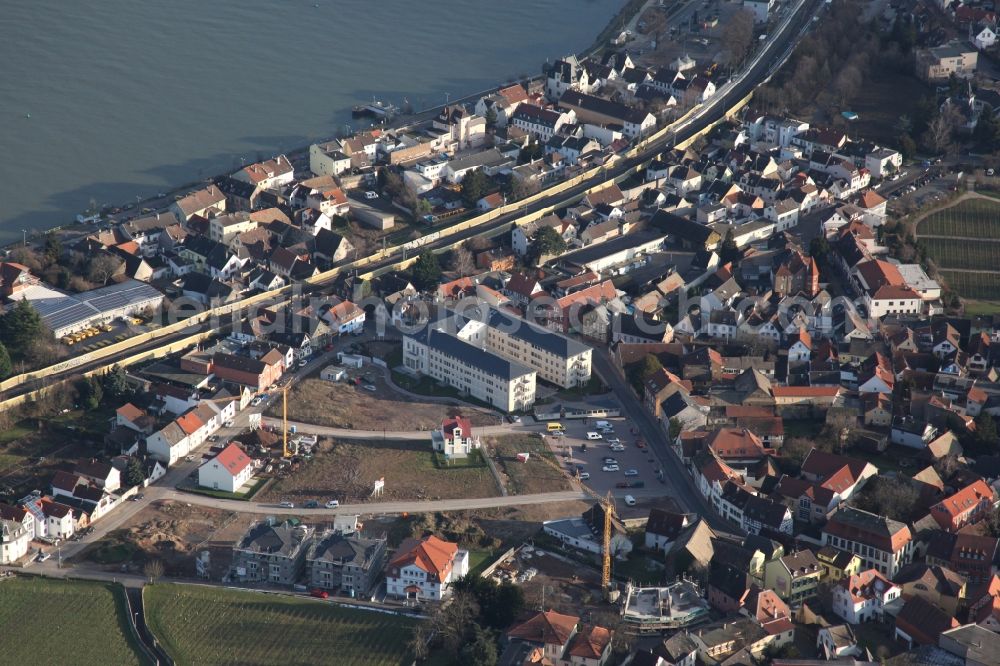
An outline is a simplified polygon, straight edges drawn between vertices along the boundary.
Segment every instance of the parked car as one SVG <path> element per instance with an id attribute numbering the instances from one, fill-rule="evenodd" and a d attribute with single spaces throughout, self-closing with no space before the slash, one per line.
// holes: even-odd
<path id="1" fill-rule="evenodd" d="M 638 472 L 635 468 L 630 468 L 624 472 L 624 476 L 629 477 L 638 476 Z"/>
<path id="2" fill-rule="evenodd" d="M 260 405 L 262 402 L 262 398 L 259 396 L 253 399 L 250 404 L 255 407 Z"/>
<path id="3" fill-rule="evenodd" d="M 318 501 L 312 500 L 306 502 L 303 506 L 308 509 L 311 508 L 317 508 L 320 506 L 319 505 Z"/>
<path id="4" fill-rule="evenodd" d="M 604 457 L 601 461 L 605 464 L 618 464 L 618 462 L 615 458 L 611 457 Z"/>
<path id="5" fill-rule="evenodd" d="M 232 428 L 236 426 L 233 420 L 228 420 L 224 423 L 224 427 L 228 428 Z"/>
<path id="6" fill-rule="evenodd" d="M 319 589 L 314 589 L 310 591 L 310 596 L 322 599 L 328 599 L 329 595 L 328 591 L 323 590 Z"/>
<path id="7" fill-rule="evenodd" d="M 279 506 L 282 508 L 294 508 L 294 503 L 289 501 L 282 501 Z"/>
<path id="8" fill-rule="evenodd" d="M 586 433 L 586 438 L 589 440 L 600 440 L 604 437 L 599 433 L 590 431 Z"/>
<path id="9" fill-rule="evenodd" d="M 39 552 L 38 557 L 37 555 L 36 560 L 39 562 L 44 562 L 51 558 L 51 554 L 47 552 Z"/>
<path id="10" fill-rule="evenodd" d="M 631 495 L 627 495 L 624 497 L 624 501 L 627 506 L 635 506 L 636 504 L 636 499 Z"/>
<path id="11" fill-rule="evenodd" d="M 616 472 L 620 471 L 620 469 L 618 465 L 605 465 L 602 467 L 602 471 L 607 472 Z"/>
<path id="12" fill-rule="evenodd" d="M 325 504 L 326 508 L 335 508 L 339 506 L 339 501 L 335 499 L 331 499 Z"/>
<path id="13" fill-rule="evenodd" d="M 211 442 L 215 442 L 219 440 L 219 436 L 214 434 L 207 437 L 207 441 Z"/>
<path id="14" fill-rule="evenodd" d="M 194 461 L 194 456 L 193 455 L 189 455 L 185 456 L 185 462 L 190 462 Z"/>
<path id="15" fill-rule="evenodd" d="M 365 384 L 364 386 L 363 384 L 363 389 L 370 392 L 376 392 L 377 390 L 376 386 L 375 386 L 371 384 Z"/>
<path id="16" fill-rule="evenodd" d="M 589 472 L 580 472 L 578 478 L 585 481 L 590 479 L 590 475 Z"/>

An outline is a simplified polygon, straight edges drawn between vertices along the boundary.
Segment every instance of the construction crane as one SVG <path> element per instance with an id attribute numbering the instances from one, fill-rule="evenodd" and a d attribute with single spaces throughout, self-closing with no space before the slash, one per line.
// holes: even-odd
<path id="1" fill-rule="evenodd" d="M 611 490 L 605 495 L 601 495 L 583 483 L 579 476 L 579 469 L 575 467 L 572 476 L 577 482 L 584 493 L 598 502 L 603 512 L 602 550 L 602 589 L 606 597 L 610 599 L 611 565 L 612 556 L 611 543 L 613 520 L 616 516 L 615 503 Z M 566 472 L 557 462 L 545 456 L 535 456 L 562 474 Z"/>

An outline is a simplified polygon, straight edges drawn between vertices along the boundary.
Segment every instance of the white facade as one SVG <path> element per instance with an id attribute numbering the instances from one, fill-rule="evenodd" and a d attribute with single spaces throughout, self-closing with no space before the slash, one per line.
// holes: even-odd
<path id="1" fill-rule="evenodd" d="M 0 564 L 10 564 L 18 560 L 27 554 L 31 537 L 28 530 L 22 525 L 16 522 L 8 520 L 0 520 Z"/>
<path id="2" fill-rule="evenodd" d="M 419 587 L 419 598 L 431 600 L 441 600 L 449 595 L 451 583 L 458 580 L 467 574 L 469 569 L 469 555 L 467 551 L 461 549 L 457 551 L 450 570 L 444 581 L 438 581 L 426 571 L 415 564 L 410 565 L 400 568 L 398 576 L 388 575 L 386 579 L 387 594 L 395 597 L 404 598 L 408 595 L 407 588 Z"/>
<path id="3" fill-rule="evenodd" d="M 254 470 L 253 464 L 248 464 L 234 474 L 215 458 L 213 458 L 200 466 L 198 472 L 199 486 L 234 493 L 252 478 Z"/>
<path id="4" fill-rule="evenodd" d="M 832 595 L 833 612 L 850 624 L 857 624 L 882 619 L 885 605 L 899 597 L 902 589 L 883 578 L 877 577 L 861 589 L 848 589 L 852 582 L 856 582 L 872 572 L 864 572 L 859 576 L 849 576 L 841 581 L 833 590 Z"/>
<path id="5" fill-rule="evenodd" d="M 188 436 L 183 433 L 175 423 L 171 423 L 162 430 L 154 433 L 147 438 L 147 451 L 150 455 L 163 462 L 169 467 L 188 454 L 194 448 Z"/>
<path id="6" fill-rule="evenodd" d="M 495 362 L 502 358 L 492 353 L 475 347 L 456 336 L 440 331 L 429 331 L 424 339 L 408 336 L 404 337 L 403 352 L 404 365 L 411 370 L 428 375 L 442 383 L 456 388 L 505 412 L 523 411 L 535 403 L 536 372 L 517 363 Z M 433 339 L 433 343 L 427 344 L 426 339 Z"/>

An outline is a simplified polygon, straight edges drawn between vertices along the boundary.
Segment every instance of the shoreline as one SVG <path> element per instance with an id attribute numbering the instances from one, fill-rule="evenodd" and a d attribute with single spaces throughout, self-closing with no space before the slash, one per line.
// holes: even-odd
<path id="1" fill-rule="evenodd" d="M 654 0 L 626 0 L 609 20 L 588 47 L 575 54 L 579 57 L 588 57 L 600 51 L 615 34 L 616 27 L 620 30 Z M 18 248 L 32 245 L 51 233 L 70 235 L 80 234 L 85 235 L 91 231 L 119 224 L 123 220 L 102 220 L 101 224 L 87 224 L 76 222 L 29 230 L 21 243 L 15 239 L 1 246 L 0 251 L 8 253 Z M 382 126 L 382 129 L 396 130 L 427 120 L 421 116 L 436 113 L 446 106 L 474 101 L 504 85 L 516 83 L 527 84 L 541 78 L 541 73 L 524 79 L 495 84 L 481 91 L 466 94 L 447 103 L 426 108 L 405 116 L 397 116 L 397 122 Z M 162 192 L 170 198 L 200 186 L 227 172 L 220 172 L 206 178 L 170 186 Z M 127 212 L 133 219 L 144 216 L 141 211 L 145 204 L 162 198 L 153 196 L 132 204 L 128 202 L 118 207 L 122 209 L 126 205 L 134 205 Z M 310 144 L 284 151 L 285 156 L 294 162 L 297 157 L 308 156 Z M 314 144 L 338 138 L 336 134 L 319 139 Z"/>

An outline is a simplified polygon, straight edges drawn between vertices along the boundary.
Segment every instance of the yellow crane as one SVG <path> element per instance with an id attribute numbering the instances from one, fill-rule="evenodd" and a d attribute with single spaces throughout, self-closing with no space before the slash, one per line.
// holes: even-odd
<path id="1" fill-rule="evenodd" d="M 582 482 L 579 477 L 579 469 L 575 469 L 573 475 L 583 492 L 598 502 L 603 512 L 602 553 L 602 589 L 607 597 L 610 593 L 611 569 L 612 554 L 611 549 L 611 543 L 613 520 L 616 516 L 614 497 L 609 489 L 606 495 L 601 495 Z M 566 472 L 557 462 L 545 456 L 536 456 L 561 474 Z"/>

